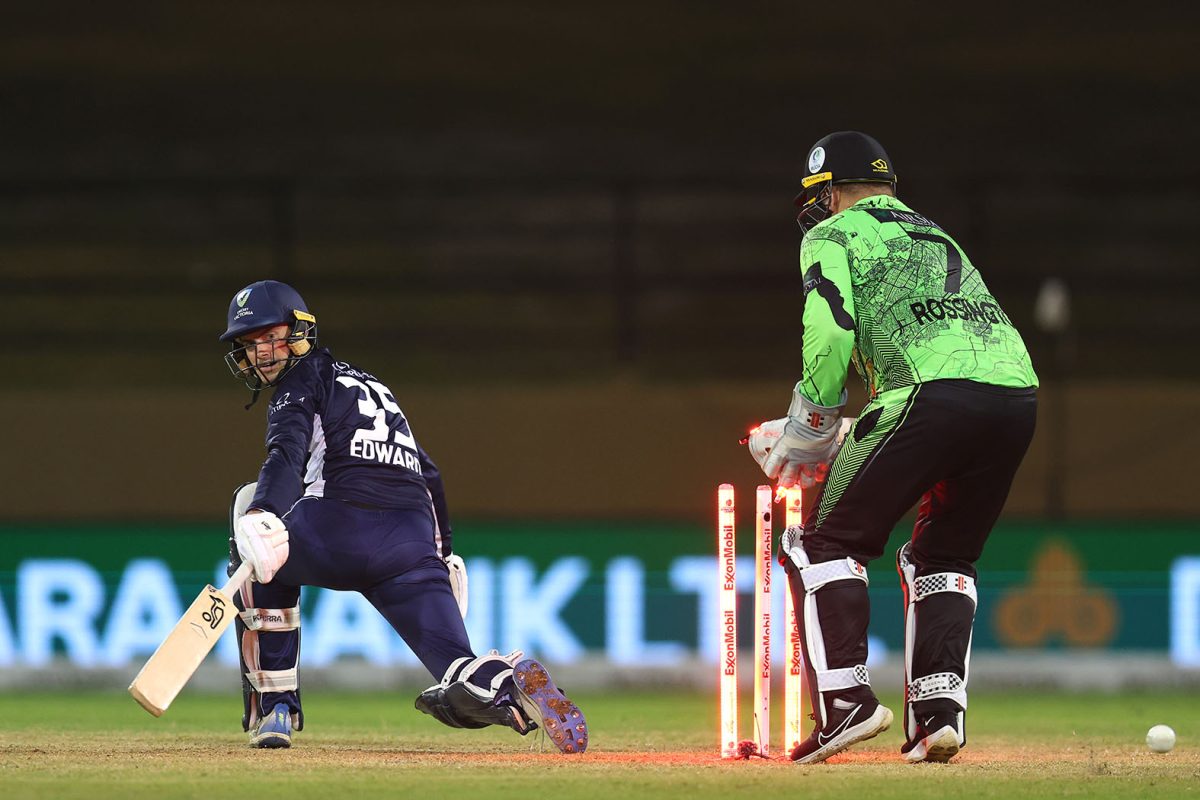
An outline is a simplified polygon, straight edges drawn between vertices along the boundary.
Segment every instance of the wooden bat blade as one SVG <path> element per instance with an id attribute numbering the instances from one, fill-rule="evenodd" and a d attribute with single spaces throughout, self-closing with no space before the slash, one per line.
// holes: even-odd
<path id="1" fill-rule="evenodd" d="M 243 564 L 220 590 L 208 584 L 186 611 L 131 683 L 128 690 L 137 702 L 154 716 L 161 716 L 181 690 L 231 623 L 238 611 L 230 598 L 249 574 L 249 564 Z"/>

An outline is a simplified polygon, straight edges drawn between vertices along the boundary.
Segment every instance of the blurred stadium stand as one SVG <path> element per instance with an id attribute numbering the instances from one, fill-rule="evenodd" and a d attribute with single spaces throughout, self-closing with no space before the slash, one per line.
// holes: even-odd
<path id="1" fill-rule="evenodd" d="M 714 477 L 742 456 L 725 442 L 757 416 L 777 413 L 799 364 L 801 291 L 791 215 L 798 160 L 830 128 L 867 128 L 886 144 L 899 168 L 901 196 L 956 235 L 1029 342 L 1051 407 L 1012 503 L 1019 514 L 1200 514 L 1200 498 L 1183 487 L 1192 431 L 1147 446 L 1144 431 L 1111 420 L 1190 418 L 1200 404 L 1189 357 L 1200 279 L 1191 240 L 1196 166 L 1177 144 L 1194 140 L 1196 72 L 1191 33 L 1171 19 L 1089 16 L 1041 7 L 1034 25 L 1017 13 L 932 2 L 915 15 L 892 3 L 866 18 L 818 19 L 801 6 L 613 3 L 584 15 L 567 4 L 341 4 L 310 2 L 195 7 L 134 2 L 107 9 L 73 0 L 17 7 L 0 33 L 0 84 L 9 107 L 0 134 L 0 354 L 0 410 L 22 423 L 10 441 L 36 461 L 6 465 L 4 516 L 24 518 L 46 514 L 48 475 L 79 490 L 53 496 L 52 517 L 197 516 L 222 505 L 231 462 L 213 442 L 227 442 L 249 470 L 260 448 L 260 420 L 238 410 L 214 340 L 232 292 L 263 276 L 294 282 L 318 314 L 326 343 L 401 385 L 448 473 L 469 476 L 468 512 L 547 512 L 540 495 L 500 485 L 489 495 L 461 415 L 481 412 L 462 395 L 477 385 L 500 398 L 472 422 L 495 430 L 515 419 L 535 429 L 499 434 L 497 448 L 551 473 L 557 455 L 536 426 L 569 437 L 581 401 L 634 442 L 600 459 L 590 480 L 625 470 L 591 506 L 558 493 L 548 513 L 700 514 Z M 129 444 L 146 421 L 169 431 L 177 419 L 165 405 L 189 415 L 174 445 L 191 456 L 174 483 L 118 503 L 119 475 L 153 483 L 160 463 Z M 39 430 L 56 429 L 77 391 L 89 391 L 86 446 L 67 463 L 39 450 Z M 1033 326 L 1033 299 L 1047 277 L 1066 281 L 1074 320 L 1063 343 L 1051 342 Z M 699 448 L 696 463 L 655 494 L 664 462 L 637 457 L 671 424 L 685 427 L 659 446 Z M 1071 433 L 1061 445 L 1045 440 L 1047 417 Z M 1130 473 L 1146 485 L 1129 492 Z"/>
<path id="2" fill-rule="evenodd" d="M 785 187 L 736 178 L 665 181 L 393 179 L 131 179 L 9 181 L 0 186 L 0 290 L 10 307 L 0 320 L 6 372 L 28 385 L 63 381 L 61 360 L 86 343 L 88 385 L 212 384 L 210 369 L 163 370 L 165 363 L 213 363 L 223 310 L 237 288 L 264 275 L 292 282 L 309 298 L 331 340 L 360 359 L 404 371 L 409 380 L 563 378 L 631 371 L 652 379 L 792 378 L 798 361 L 800 284 Z M 1183 187 L 1173 192 L 1133 187 L 1123 192 L 1120 224 L 1115 224 L 1100 180 L 1078 176 L 1047 180 L 1040 186 L 988 176 L 948 185 L 918 178 L 906 196 L 927 195 L 929 203 L 909 200 L 957 236 L 1025 335 L 1045 375 L 1052 352 L 1031 319 L 1034 297 L 1047 276 L 1065 279 L 1072 296 L 1072 373 L 1079 378 L 1143 379 L 1184 377 L 1200 281 L 1188 221 L 1196 206 Z"/>

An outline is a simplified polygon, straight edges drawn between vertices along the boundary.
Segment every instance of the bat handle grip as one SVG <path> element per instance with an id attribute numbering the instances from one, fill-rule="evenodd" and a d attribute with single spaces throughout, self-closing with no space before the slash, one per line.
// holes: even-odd
<path id="1" fill-rule="evenodd" d="M 244 582 L 249 578 L 252 570 L 252 566 L 249 561 L 243 561 L 234 573 L 229 578 L 220 591 L 228 597 L 232 597 L 241 587 Z"/>

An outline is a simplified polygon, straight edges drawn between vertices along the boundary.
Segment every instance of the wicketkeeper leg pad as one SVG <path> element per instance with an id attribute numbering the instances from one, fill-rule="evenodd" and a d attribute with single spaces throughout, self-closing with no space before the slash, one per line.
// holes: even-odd
<path id="1" fill-rule="evenodd" d="M 919 720 L 921 716 L 946 707 L 946 701 L 953 701 L 958 711 L 959 746 L 965 745 L 965 716 L 970 652 L 974 617 L 977 605 L 977 590 L 973 576 L 955 572 L 942 572 L 918 575 L 921 566 L 913 561 L 911 541 L 897 551 L 897 565 L 904 591 L 905 643 L 905 734 L 910 743 L 919 735 Z"/>
<path id="2" fill-rule="evenodd" d="M 801 535 L 784 536 L 782 547 L 788 559 L 789 584 L 794 596 L 811 701 L 818 728 L 822 728 L 830 717 L 831 704 L 835 697 L 861 688 L 870 691 L 869 671 L 866 666 L 866 634 L 869 617 L 868 579 L 865 567 L 850 557 L 812 564 L 804 549 Z"/>

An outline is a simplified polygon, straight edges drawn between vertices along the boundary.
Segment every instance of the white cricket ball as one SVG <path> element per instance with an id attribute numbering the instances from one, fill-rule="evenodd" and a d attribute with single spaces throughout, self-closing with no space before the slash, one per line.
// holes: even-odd
<path id="1" fill-rule="evenodd" d="M 1152 752 L 1159 753 L 1166 753 L 1172 750 L 1176 742 L 1176 735 L 1172 728 L 1166 725 L 1159 724 L 1150 728 L 1146 736 L 1146 742 L 1148 747 Z"/>

